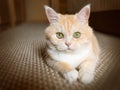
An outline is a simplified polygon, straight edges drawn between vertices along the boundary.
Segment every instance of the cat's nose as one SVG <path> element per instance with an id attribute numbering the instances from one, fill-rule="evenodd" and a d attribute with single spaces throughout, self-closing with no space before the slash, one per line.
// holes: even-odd
<path id="1" fill-rule="evenodd" d="M 65 44 L 68 48 L 71 44 L 70 42 L 65 42 Z"/>

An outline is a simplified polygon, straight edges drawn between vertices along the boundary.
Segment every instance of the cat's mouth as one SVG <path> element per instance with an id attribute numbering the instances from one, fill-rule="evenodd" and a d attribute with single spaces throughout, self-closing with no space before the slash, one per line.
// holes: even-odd
<path id="1" fill-rule="evenodd" d="M 66 52 L 72 52 L 73 50 L 69 48 L 64 51 Z"/>
<path id="2" fill-rule="evenodd" d="M 68 47 L 69 48 L 67 48 L 64 50 L 62 51 L 65 52 L 70 53 L 74 51 L 74 50 Z"/>
<path id="3" fill-rule="evenodd" d="M 74 49 L 70 47 L 60 48 L 62 47 L 56 47 L 56 51 L 57 50 L 61 52 L 65 52 L 69 53 L 74 51 Z"/>

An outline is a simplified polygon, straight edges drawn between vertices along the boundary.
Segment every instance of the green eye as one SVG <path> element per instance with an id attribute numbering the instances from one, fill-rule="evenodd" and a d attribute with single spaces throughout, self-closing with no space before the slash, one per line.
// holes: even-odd
<path id="1" fill-rule="evenodd" d="M 79 32 L 75 32 L 73 35 L 74 38 L 79 38 L 81 35 L 81 33 Z"/>
<path id="2" fill-rule="evenodd" d="M 57 38 L 61 39 L 65 37 L 64 36 L 63 33 L 59 32 L 56 33 Z"/>

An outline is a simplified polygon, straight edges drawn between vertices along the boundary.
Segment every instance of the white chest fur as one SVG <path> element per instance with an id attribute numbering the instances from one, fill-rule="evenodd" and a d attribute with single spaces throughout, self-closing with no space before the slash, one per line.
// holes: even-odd
<path id="1" fill-rule="evenodd" d="M 90 44 L 89 46 L 80 48 L 80 49 L 75 52 L 70 53 L 60 52 L 55 50 L 49 49 L 48 48 L 48 52 L 52 59 L 57 61 L 64 62 L 74 67 L 76 67 L 87 57 L 90 52 L 91 48 Z"/>

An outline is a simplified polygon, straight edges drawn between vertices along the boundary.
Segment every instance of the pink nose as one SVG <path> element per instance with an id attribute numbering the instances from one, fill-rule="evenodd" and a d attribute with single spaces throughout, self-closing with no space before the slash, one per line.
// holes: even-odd
<path id="1" fill-rule="evenodd" d="M 72 43 L 66 42 L 65 41 L 65 45 L 69 47 L 71 44 Z"/>

